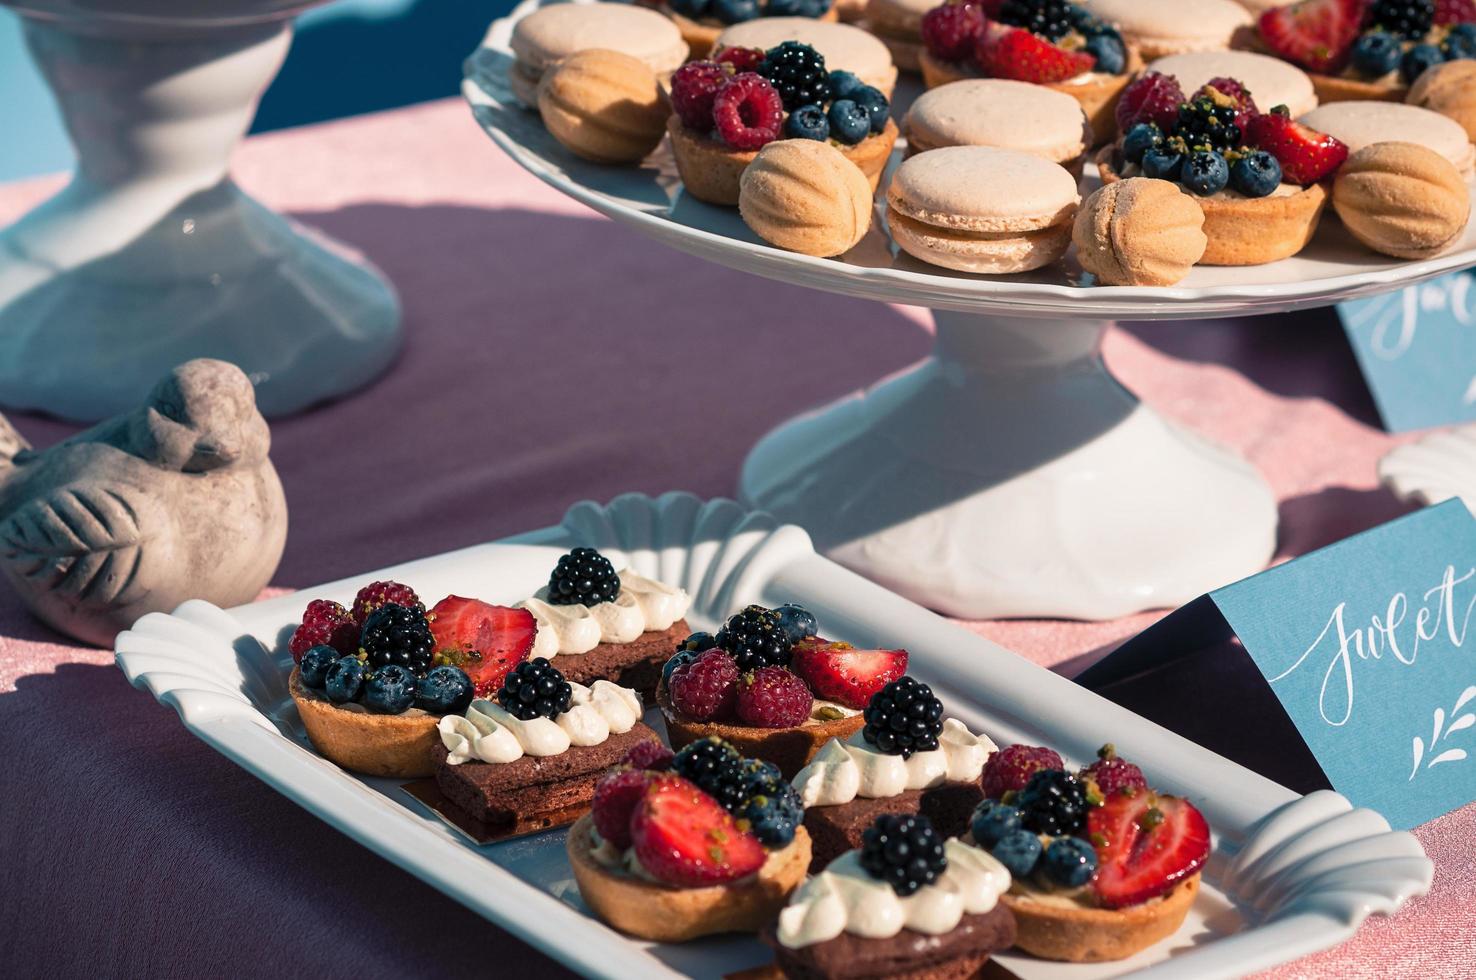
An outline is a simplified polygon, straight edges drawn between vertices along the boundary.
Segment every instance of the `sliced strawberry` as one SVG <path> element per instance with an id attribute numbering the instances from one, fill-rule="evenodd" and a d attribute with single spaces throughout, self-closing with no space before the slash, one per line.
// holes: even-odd
<path id="1" fill-rule="evenodd" d="M 1262 41 L 1276 54 L 1307 70 L 1322 73 L 1336 73 L 1346 64 L 1353 45 L 1361 31 L 1365 12 L 1366 0 L 1301 0 L 1301 2 L 1268 10 L 1260 16 L 1258 27 Z"/>
<path id="2" fill-rule="evenodd" d="M 633 812 L 644 796 L 655 774 L 642 769 L 621 768 L 610 771 L 596 783 L 591 805 L 592 819 L 600 836 L 621 850 L 631 847 L 630 823 Z"/>
<path id="3" fill-rule="evenodd" d="M 1476 0 L 1436 0 L 1436 4 L 1433 22 L 1438 25 L 1450 25 L 1476 22 Z"/>
<path id="4" fill-rule="evenodd" d="M 989 22 L 976 42 L 974 50 L 975 61 L 982 72 L 992 77 L 1036 83 L 1048 83 L 1065 80 L 1091 70 L 1096 58 L 1084 52 L 1065 50 L 1027 30 Z"/>
<path id="5" fill-rule="evenodd" d="M 1146 791 L 1114 795 L 1088 815 L 1087 831 L 1098 855 L 1098 870 L 1093 884 L 1102 907 L 1121 908 L 1138 904 L 1165 893 L 1205 865 L 1210 850 L 1210 830 L 1202 814 L 1187 800 Z"/>
<path id="6" fill-rule="evenodd" d="M 661 882 L 682 887 L 698 887 L 727 883 L 754 873 L 765 863 L 766 855 L 761 843 L 751 834 L 740 829 L 732 816 L 721 804 L 687 780 L 677 776 L 663 775 L 653 778 L 650 787 L 635 808 L 630 821 L 630 833 L 636 857 L 647 872 Z"/>
<path id="7" fill-rule="evenodd" d="M 817 636 L 806 638 L 795 644 L 792 652 L 791 669 L 808 684 L 815 697 L 855 709 L 864 709 L 877 691 L 906 673 L 909 656 L 907 650 L 859 650 L 846 643 L 830 641 Z"/>
<path id="8" fill-rule="evenodd" d="M 1272 111 L 1255 117 L 1250 122 L 1246 133 L 1248 144 L 1270 152 L 1281 164 L 1284 179 L 1288 182 L 1306 185 L 1314 183 L 1332 174 L 1348 157 L 1349 149 L 1345 144 L 1331 136 L 1314 130 L 1291 119 L 1283 106 Z"/>
<path id="9" fill-rule="evenodd" d="M 477 600 L 450 595 L 434 606 L 428 615 L 431 630 L 436 642 L 436 652 L 462 668 L 472 680 L 476 697 L 487 697 L 495 693 L 511 669 L 527 658 L 533 646 L 538 623 L 527 609 L 498 606 Z"/>

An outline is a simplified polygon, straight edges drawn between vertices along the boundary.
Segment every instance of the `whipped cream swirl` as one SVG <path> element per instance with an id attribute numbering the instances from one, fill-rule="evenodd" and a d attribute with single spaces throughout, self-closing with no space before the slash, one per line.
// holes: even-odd
<path id="1" fill-rule="evenodd" d="M 447 715 L 438 724 L 442 744 L 448 751 L 447 764 L 457 765 L 467 762 L 510 763 L 525 755 L 542 757 L 558 755 L 573 746 L 591 746 L 603 743 L 610 735 L 628 732 L 641 717 L 642 707 L 639 693 L 604 680 L 596 680 L 591 687 L 571 682 L 572 695 L 570 708 L 553 719 L 538 717 L 526 721 L 516 717 L 491 700 L 477 698 L 468 708 L 465 716 Z"/>
<path id="2" fill-rule="evenodd" d="M 882 753 L 865 741 L 860 730 L 845 740 L 834 739 L 824 745 L 808 765 L 791 781 L 806 807 L 845 804 L 857 798 L 887 798 L 912 790 L 931 788 L 946 783 L 979 780 L 985 760 L 997 747 L 987 736 L 974 736 L 958 719 L 946 719 L 939 740 L 939 748 L 906 757 Z"/>
<path id="3" fill-rule="evenodd" d="M 909 896 L 898 896 L 888 884 L 870 876 L 860 865 L 858 851 L 845 852 L 824 870 L 801 885 L 779 917 L 778 940 L 793 950 L 829 940 L 845 933 L 865 938 L 890 938 L 905 928 L 928 935 L 941 935 L 956 928 L 964 915 L 990 912 L 1012 883 L 1009 871 L 991 855 L 952 838 L 944 843 L 948 866 L 938 879 Z"/>
<path id="4" fill-rule="evenodd" d="M 622 587 L 614 600 L 589 606 L 582 604 L 557 605 L 547 602 L 547 587 L 517 605 L 530 611 L 537 622 L 537 631 L 530 657 L 551 657 L 587 653 L 602 642 L 630 643 L 647 631 L 664 631 L 685 616 L 691 600 L 684 590 L 644 577 L 626 569 L 618 572 Z"/>

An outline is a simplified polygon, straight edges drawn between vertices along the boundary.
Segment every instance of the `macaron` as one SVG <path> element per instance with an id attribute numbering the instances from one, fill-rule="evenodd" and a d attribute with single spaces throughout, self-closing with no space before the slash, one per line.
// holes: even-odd
<path id="1" fill-rule="evenodd" d="M 867 0 L 865 19 L 867 28 L 887 46 L 896 65 L 903 70 L 919 71 L 922 48 L 921 24 L 924 15 L 940 3 L 936 0 Z"/>
<path id="2" fill-rule="evenodd" d="M 929 264 L 971 273 L 1004 274 L 1033 270 L 1059 259 L 1070 246 L 1072 223 L 1079 201 L 1076 181 L 1063 167 L 1030 153 L 982 146 L 954 146 L 918 154 L 901 163 L 888 190 L 888 220 L 894 242 L 905 252 Z"/>
<path id="3" fill-rule="evenodd" d="M 853 26 L 797 17 L 763 17 L 734 25 L 724 30 L 714 46 L 715 52 L 731 46 L 767 50 L 787 40 L 793 40 L 812 46 L 824 57 L 827 70 L 843 70 L 853 72 L 866 84 L 876 87 L 890 98 L 896 83 L 897 71 L 887 47 L 869 32 Z"/>
<path id="4" fill-rule="evenodd" d="M 1365 147 L 1382 142 L 1405 142 L 1424 146 L 1438 153 L 1452 163 L 1464 178 L 1470 179 L 1476 171 L 1476 150 L 1464 128 L 1452 119 L 1431 110 L 1412 105 L 1379 101 L 1348 101 L 1324 105 L 1301 117 L 1299 121 L 1311 128 L 1328 134 L 1348 145 L 1351 154 Z"/>
<path id="5" fill-rule="evenodd" d="M 1247 88 L 1261 111 L 1266 112 L 1279 105 L 1287 106 L 1293 117 L 1299 116 L 1317 107 L 1318 101 L 1311 78 L 1303 71 L 1290 63 L 1262 54 L 1244 51 L 1209 51 L 1185 53 L 1161 58 L 1148 65 L 1148 70 L 1175 76 L 1186 96 L 1190 96 L 1213 78 L 1228 78 L 1238 80 Z"/>
<path id="6" fill-rule="evenodd" d="M 1228 49 L 1237 35 L 1252 25 L 1253 17 L 1247 9 L 1235 0 L 1090 0 L 1085 6 L 1094 16 L 1115 26 L 1129 43 L 1137 47 L 1146 61 L 1186 52 Z"/>
<path id="7" fill-rule="evenodd" d="M 519 100 L 531 107 L 537 104 L 537 85 L 547 69 L 578 51 L 595 48 L 617 51 L 641 59 L 659 76 L 672 72 L 687 59 L 688 48 L 678 29 L 669 19 L 654 11 L 624 3 L 561 3 L 540 8 L 515 23 L 510 42 L 516 60 L 510 75 L 513 91 Z"/>
<path id="8" fill-rule="evenodd" d="M 914 102 L 903 121 L 910 155 L 949 146 L 988 146 L 1030 153 L 1063 166 L 1079 175 L 1086 152 L 1094 140 L 1081 105 L 1069 94 L 1032 84 L 1004 79 L 968 79 L 929 89 Z"/>
<path id="9" fill-rule="evenodd" d="M 860 170 L 829 142 L 801 139 L 773 141 L 761 148 L 741 176 L 738 206 L 742 219 L 762 239 L 783 249 L 820 257 L 840 255 L 859 243 L 870 227 L 872 211 L 872 187 Z"/>

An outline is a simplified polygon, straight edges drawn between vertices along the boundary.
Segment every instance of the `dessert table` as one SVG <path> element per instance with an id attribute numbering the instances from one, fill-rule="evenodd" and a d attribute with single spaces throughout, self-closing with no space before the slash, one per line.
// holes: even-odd
<path id="1" fill-rule="evenodd" d="M 457 100 L 250 138 L 234 169 L 241 185 L 273 207 L 358 248 L 393 280 L 403 298 L 406 348 L 391 372 L 354 398 L 274 423 L 274 454 L 293 518 L 286 554 L 272 588 L 293 588 L 555 522 L 572 502 L 635 490 L 732 494 L 747 450 L 777 422 L 907 365 L 929 351 L 929 320 L 920 312 L 750 278 L 629 234 L 527 175 L 486 140 Z M 112 651 L 75 647 L 33 621 L 10 593 L 0 595 L 0 854 L 0 951 L 15 976 L 150 975 L 554 976 L 562 970 L 505 933 L 319 822 L 197 741 L 112 666 Z M 1375 479 L 1375 461 L 1396 441 L 1383 433 L 1331 310 L 1178 327 L 1174 322 L 1117 327 L 1104 348 L 1114 372 L 1160 412 L 1239 451 L 1262 471 L 1280 501 L 1279 557 L 1303 553 L 1406 511 Z M 1389 919 L 1372 918 L 1351 943 L 1276 971 L 1277 977 L 1456 977 L 1476 971 L 1469 931 L 1476 887 L 1476 803 L 1415 831 L 1437 866 L 1433 891 Z M 1072 676 L 1160 614 L 1096 623 L 1014 621 L 968 624 L 1021 655 Z M 0 187 L 0 225 L 60 186 L 51 178 Z M 73 430 L 62 422 L 14 416 L 21 433 L 42 444 Z"/>

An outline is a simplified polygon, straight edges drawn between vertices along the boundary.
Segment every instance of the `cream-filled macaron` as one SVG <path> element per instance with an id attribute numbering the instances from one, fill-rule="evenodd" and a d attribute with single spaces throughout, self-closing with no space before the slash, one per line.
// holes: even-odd
<path id="1" fill-rule="evenodd" d="M 1235 0 L 1090 0 L 1084 4 L 1091 13 L 1116 27 L 1130 44 L 1136 45 L 1145 60 L 1193 51 L 1223 50 L 1230 47 L 1237 35 L 1252 25 L 1253 17 L 1247 9 Z"/>
<path id="2" fill-rule="evenodd" d="M 1211 51 L 1180 54 L 1161 58 L 1148 65 L 1148 70 L 1175 76 L 1186 96 L 1190 96 L 1210 80 L 1216 78 L 1231 78 L 1239 81 L 1247 88 L 1260 111 L 1267 112 L 1278 105 L 1286 105 L 1293 117 L 1299 116 L 1317 107 L 1318 101 L 1311 78 L 1303 71 L 1290 63 L 1262 54 L 1244 51 Z"/>
<path id="3" fill-rule="evenodd" d="M 853 72 L 866 84 L 876 87 L 890 98 L 896 83 L 897 71 L 887 47 L 873 35 L 855 26 L 795 17 L 764 17 L 733 25 L 722 32 L 714 47 L 715 51 L 730 47 L 740 47 L 767 50 L 787 40 L 793 40 L 812 46 L 823 56 L 828 70 L 843 70 Z"/>
<path id="4" fill-rule="evenodd" d="M 1311 128 L 1328 134 L 1348 145 L 1350 153 L 1355 153 L 1367 146 L 1385 142 L 1405 142 L 1424 146 L 1438 153 L 1452 163 L 1463 177 L 1469 180 L 1476 171 L 1476 150 L 1462 126 L 1446 116 L 1417 106 L 1379 101 L 1349 101 L 1324 105 L 1301 117 L 1299 121 Z"/>
<path id="5" fill-rule="evenodd" d="M 672 72 L 687 59 L 688 48 L 678 29 L 669 19 L 654 11 L 624 3 L 562 3 L 541 8 L 518 21 L 513 30 L 510 45 L 516 58 L 510 77 L 514 93 L 526 106 L 536 106 L 537 86 L 547 68 L 577 52 L 593 48 L 617 51 L 641 59 L 659 75 Z"/>
<path id="6" fill-rule="evenodd" d="M 898 167 L 888 191 L 888 220 L 894 242 L 907 253 L 930 264 L 972 273 L 1001 274 L 1029 271 L 1060 259 L 1070 244 L 1072 224 L 1079 199 L 1076 180 L 1063 168 L 1031 153 L 987 147 L 959 146 L 942 148 L 913 156 Z"/>
<path id="7" fill-rule="evenodd" d="M 1029 83 L 1000 79 L 972 79 L 955 82 L 928 90 L 913 103 L 904 122 L 909 154 L 951 146 L 988 146 L 1031 153 L 1061 165 L 1079 175 L 1086 152 L 1094 140 L 1078 100 L 1065 93 Z"/>
<path id="8" fill-rule="evenodd" d="M 896 65 L 903 70 L 919 71 L 922 48 L 921 25 L 924 15 L 939 4 L 939 0 L 868 0 L 865 17 L 866 27 L 886 44 Z"/>

